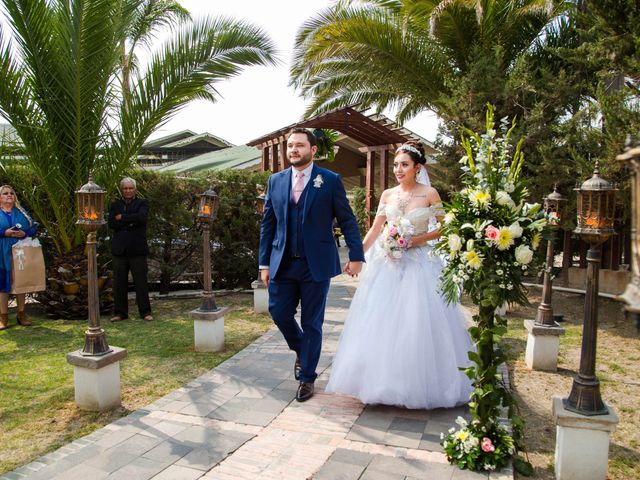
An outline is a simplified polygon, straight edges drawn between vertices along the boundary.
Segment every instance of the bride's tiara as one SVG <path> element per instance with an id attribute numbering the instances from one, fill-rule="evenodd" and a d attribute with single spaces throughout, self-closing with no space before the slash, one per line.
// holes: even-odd
<path id="1" fill-rule="evenodd" d="M 416 148 L 411 145 L 405 144 L 402 145 L 396 149 L 396 153 L 397 153 L 404 150 L 404 151 L 408 151 L 412 152 L 416 154 L 421 158 L 423 156 L 421 152 Z"/>

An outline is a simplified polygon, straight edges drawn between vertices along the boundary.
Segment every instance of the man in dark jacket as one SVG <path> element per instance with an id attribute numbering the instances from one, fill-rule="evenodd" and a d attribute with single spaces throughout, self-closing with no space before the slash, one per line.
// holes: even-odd
<path id="1" fill-rule="evenodd" d="M 128 317 L 128 275 L 130 270 L 133 278 L 140 317 L 147 321 L 153 320 L 149 298 L 147 279 L 147 256 L 149 252 L 146 235 L 147 222 L 149 210 L 148 200 L 136 197 L 136 183 L 134 179 L 127 177 L 120 182 L 121 199 L 117 199 L 111 204 L 108 220 L 109 228 L 114 231 L 112 241 L 112 257 L 114 277 L 114 316 L 110 321 L 120 321 Z"/>

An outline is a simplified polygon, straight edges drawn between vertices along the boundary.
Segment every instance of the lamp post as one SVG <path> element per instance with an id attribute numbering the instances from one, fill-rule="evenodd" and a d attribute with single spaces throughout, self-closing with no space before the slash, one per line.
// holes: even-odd
<path id="1" fill-rule="evenodd" d="M 216 305 L 214 294 L 212 290 L 211 271 L 210 242 L 210 231 L 211 223 L 216 217 L 219 204 L 219 198 L 213 188 L 210 188 L 199 196 L 200 201 L 199 203 L 198 220 L 201 224 L 203 229 L 203 278 L 204 292 L 202 304 L 198 311 L 205 312 L 214 312 L 220 310 Z"/>
<path id="2" fill-rule="evenodd" d="M 574 379 L 571 392 L 568 398 L 563 400 L 565 409 L 586 416 L 605 415 L 609 413 L 601 398 L 599 381 L 595 374 L 597 338 L 597 319 L 598 279 L 601 256 L 600 245 L 614 234 L 615 195 L 616 187 L 599 175 L 599 164 L 597 160 L 593 176 L 576 189 L 578 193 L 577 204 L 577 227 L 574 231 L 590 244 L 587 255 L 587 273 L 584 318 L 582 343 L 579 373 Z"/>
<path id="3" fill-rule="evenodd" d="M 85 344 L 81 354 L 85 356 L 100 356 L 114 351 L 108 345 L 105 333 L 100 324 L 100 313 L 98 291 L 96 241 L 96 232 L 105 222 L 103 216 L 105 191 L 93 181 L 92 175 L 90 173 L 89 181 L 76 192 L 78 209 L 78 219 L 76 224 L 81 225 L 87 234 L 88 282 L 88 300 L 89 328 L 85 333 Z"/>
<path id="4" fill-rule="evenodd" d="M 255 199 L 256 203 L 256 212 L 259 223 L 264 215 L 265 199 L 266 197 L 263 186 L 258 184 L 256 187 L 258 194 Z M 257 281 L 260 286 L 261 283 L 261 278 L 260 271 L 258 271 Z"/>
<path id="5" fill-rule="evenodd" d="M 535 321 L 536 325 L 553 326 L 557 326 L 553 319 L 553 312 L 551 303 L 552 291 L 552 283 L 551 276 L 554 258 L 554 244 L 555 232 L 561 224 L 566 200 L 557 190 L 557 186 L 554 186 L 554 191 L 544 198 L 544 207 L 548 220 L 548 224 L 552 230 L 552 234 L 547 243 L 546 262 L 543 285 L 542 300 L 537 310 Z"/>
<path id="6" fill-rule="evenodd" d="M 637 204 L 640 199 L 640 141 L 633 147 L 629 138 L 628 147 L 624 153 L 617 156 L 617 160 L 627 163 L 632 175 L 631 182 L 631 268 L 632 278 L 620 298 L 627 304 L 626 311 L 635 319 L 636 327 L 640 331 L 640 237 L 638 234 L 638 229 L 640 225 L 640 209 Z"/>
<path id="7" fill-rule="evenodd" d="M 258 194 L 256 197 L 256 212 L 259 218 L 261 218 L 264 212 L 265 201 L 265 197 L 264 186 L 262 185 L 257 185 L 256 187 Z"/>
<path id="8" fill-rule="evenodd" d="M 251 285 L 253 292 L 253 302 L 254 312 L 259 313 L 267 313 L 268 309 L 269 299 L 267 287 L 262 282 L 260 271 L 258 271 L 257 279 L 253 281 Z M 257 185 L 257 195 L 255 199 L 256 213 L 259 222 L 261 220 L 264 214 L 265 202 L 266 198 L 264 186 L 261 185 Z"/>

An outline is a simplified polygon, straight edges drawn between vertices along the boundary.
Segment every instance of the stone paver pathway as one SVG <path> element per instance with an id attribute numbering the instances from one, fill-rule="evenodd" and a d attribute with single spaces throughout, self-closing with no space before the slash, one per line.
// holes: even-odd
<path id="1" fill-rule="evenodd" d="M 273 329 L 223 364 L 144 408 L 33 462 L 3 476 L 0 480 L 99 480 L 106 479 L 147 480 L 236 480 L 241 479 L 290 480 L 411 480 L 415 479 L 450 480 L 477 479 L 506 480 L 514 478 L 511 470 L 482 474 L 458 470 L 448 464 L 439 444 L 439 434 L 449 429 L 458 415 L 466 415 L 465 409 L 410 410 L 383 406 L 365 406 L 355 399 L 323 393 L 343 323 L 356 282 L 342 275 L 333 282 L 326 311 L 325 336 L 315 396 L 306 403 L 293 401 L 297 385 L 293 378 L 294 355 L 289 351 L 277 330 Z"/>

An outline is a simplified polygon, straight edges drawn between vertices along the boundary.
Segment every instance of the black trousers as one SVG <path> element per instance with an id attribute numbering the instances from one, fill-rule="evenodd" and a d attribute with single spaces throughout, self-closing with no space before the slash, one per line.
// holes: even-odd
<path id="1" fill-rule="evenodd" d="M 147 276 L 148 269 L 147 262 L 147 256 L 114 256 L 112 258 L 114 277 L 114 314 L 126 319 L 128 316 L 128 275 L 130 270 L 132 275 L 136 294 L 136 301 L 141 318 L 151 314 L 151 307 L 149 299 Z"/>

